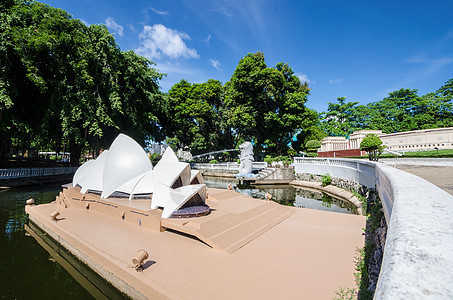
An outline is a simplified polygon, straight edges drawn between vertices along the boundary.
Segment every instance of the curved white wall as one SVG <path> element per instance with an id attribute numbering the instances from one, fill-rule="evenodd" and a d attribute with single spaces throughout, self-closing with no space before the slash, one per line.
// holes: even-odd
<path id="1" fill-rule="evenodd" d="M 295 164 L 296 172 L 322 175 L 329 172 L 331 176 L 356 180 L 368 187 L 376 187 L 382 201 L 388 226 L 387 236 L 379 279 L 374 299 L 453 299 L 453 196 L 421 178 L 381 163 L 374 163 L 366 161 L 348 159 L 306 158 L 295 158 Z"/>

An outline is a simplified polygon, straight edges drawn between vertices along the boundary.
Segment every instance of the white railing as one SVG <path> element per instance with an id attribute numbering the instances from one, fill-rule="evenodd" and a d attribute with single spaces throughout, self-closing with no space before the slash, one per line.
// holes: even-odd
<path id="1" fill-rule="evenodd" d="M 27 168 L 5 169 L 0 169 L 0 180 L 26 178 L 44 176 L 58 175 L 73 174 L 77 169 L 77 167 L 57 167 L 53 168 Z"/>
<path id="2" fill-rule="evenodd" d="M 241 165 L 235 162 L 227 162 L 225 163 L 218 163 L 214 164 L 206 163 L 194 163 L 190 165 L 194 169 L 199 169 L 218 170 L 231 170 L 235 171 L 239 170 L 239 166 Z M 267 163 L 265 162 L 253 162 L 253 170 L 259 170 L 263 169 L 267 167 Z"/>
<path id="3" fill-rule="evenodd" d="M 374 299 L 418 299 L 422 298 L 437 299 L 453 299 L 453 254 L 453 200 L 453 196 L 420 177 L 407 173 L 384 164 L 352 159 L 318 158 L 295 158 L 295 173 L 307 173 L 321 175 L 328 173 L 332 176 L 356 180 L 368 187 L 375 187 L 383 204 L 384 212 L 388 226 L 383 260 Z"/>

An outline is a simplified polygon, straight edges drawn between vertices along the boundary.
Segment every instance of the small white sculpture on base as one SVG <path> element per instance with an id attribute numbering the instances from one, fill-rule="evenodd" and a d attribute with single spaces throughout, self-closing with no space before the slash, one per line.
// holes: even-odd
<path id="1" fill-rule="evenodd" d="M 240 157 L 239 155 L 240 160 L 239 173 L 234 176 L 236 177 L 257 177 L 255 176 L 257 175 L 252 173 L 254 157 L 253 159 L 253 147 L 251 143 L 249 142 L 245 142 L 239 146 L 240 151 L 241 149 Z"/>

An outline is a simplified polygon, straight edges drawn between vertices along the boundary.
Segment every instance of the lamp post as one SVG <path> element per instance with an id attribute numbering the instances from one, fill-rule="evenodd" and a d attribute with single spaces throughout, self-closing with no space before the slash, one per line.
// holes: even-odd
<path id="1" fill-rule="evenodd" d="M 439 151 L 438 147 L 434 147 L 434 148 L 437 152 L 436 155 L 438 155 L 438 149 Z"/>

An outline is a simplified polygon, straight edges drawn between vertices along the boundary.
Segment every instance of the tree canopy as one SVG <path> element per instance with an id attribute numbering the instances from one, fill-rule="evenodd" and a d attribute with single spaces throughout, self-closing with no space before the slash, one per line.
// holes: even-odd
<path id="1" fill-rule="evenodd" d="M 370 162 L 371 161 L 378 161 L 380 155 L 385 146 L 381 145 L 384 143 L 382 141 L 377 135 L 373 134 L 368 134 L 362 141 L 360 144 L 360 150 L 365 150 L 368 154 Z"/>
<path id="2" fill-rule="evenodd" d="M 358 102 L 346 102 L 346 98 L 342 97 L 338 98 L 336 103 L 328 103 L 328 110 L 321 115 L 321 126 L 325 133 L 331 136 L 343 136 L 348 137 L 354 130 L 366 129 L 381 130 L 386 133 L 390 133 L 424 129 L 448 127 L 453 126 L 453 79 L 450 79 L 440 88 L 436 91 L 422 96 L 418 96 L 416 89 L 400 89 L 391 93 L 382 100 L 364 105 L 358 105 Z"/>
<path id="3" fill-rule="evenodd" d="M 247 138 L 254 142 L 254 150 L 259 154 L 263 148 L 268 153 L 275 153 L 279 155 L 286 152 L 293 139 L 300 130 L 316 123 L 316 115 L 310 110 L 305 107 L 309 90 L 307 83 L 301 83 L 299 79 L 288 64 L 280 63 L 273 68 L 267 67 L 263 52 L 258 52 L 246 56 L 240 61 L 231 78 L 225 87 L 225 102 L 228 125 L 232 128 L 236 143 Z"/>
<path id="4" fill-rule="evenodd" d="M 147 138 L 162 139 L 163 137 L 159 129 L 159 117 L 162 113 L 162 95 L 159 91 L 158 81 L 163 76 L 152 68 L 152 62 L 130 51 L 124 52 L 120 50 L 113 37 L 104 25 L 92 25 L 88 27 L 64 11 L 35 1 L 16 0 L 2 3 L 0 14 L 0 126 L 0 157 L 4 159 L 9 144 L 25 145 L 60 150 L 61 145 L 66 145 L 74 156 L 73 160 L 77 164 L 82 147 L 107 147 L 119 132 L 124 132 L 143 144 Z"/>

